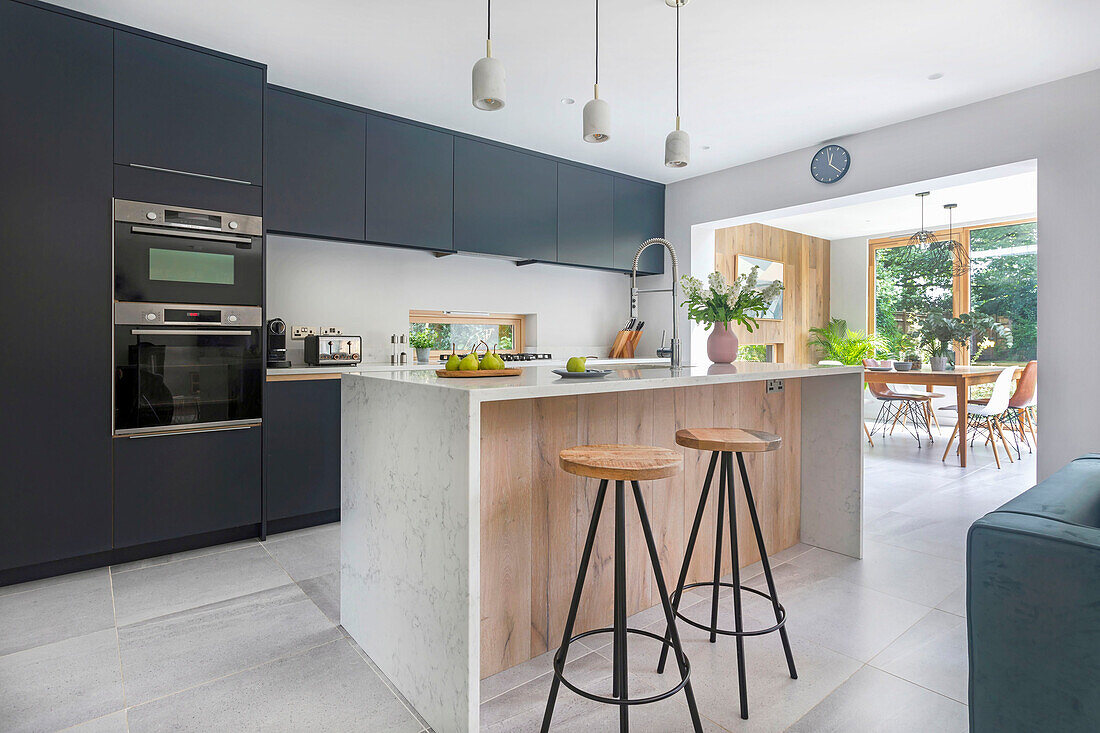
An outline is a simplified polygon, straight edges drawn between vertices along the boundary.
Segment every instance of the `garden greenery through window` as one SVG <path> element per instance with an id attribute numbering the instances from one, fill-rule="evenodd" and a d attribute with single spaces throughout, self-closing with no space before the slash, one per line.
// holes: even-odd
<path id="1" fill-rule="evenodd" d="M 420 331 L 426 331 L 433 335 L 432 355 L 450 353 L 453 345 L 457 353 L 462 354 L 469 352 L 482 341 L 498 353 L 515 353 L 524 351 L 524 317 L 520 315 L 502 314 L 435 311 L 410 311 L 410 334 Z"/>

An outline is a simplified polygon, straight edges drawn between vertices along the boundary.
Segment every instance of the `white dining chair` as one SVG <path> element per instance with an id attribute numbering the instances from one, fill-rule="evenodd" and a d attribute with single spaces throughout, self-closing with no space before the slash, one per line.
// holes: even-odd
<path id="1" fill-rule="evenodd" d="M 945 462 L 954 440 L 958 435 L 960 442 L 967 439 L 969 430 L 975 434 L 984 430 L 992 446 L 997 467 L 1001 468 L 996 441 L 999 435 L 1010 462 L 1013 462 L 1007 440 L 1001 428 L 998 418 L 1007 409 L 1016 370 L 1015 366 L 1004 367 L 994 384 L 992 394 L 986 404 L 967 404 L 966 422 L 960 432 L 960 426 L 963 422 L 963 416 L 959 417 L 942 459 Z"/>

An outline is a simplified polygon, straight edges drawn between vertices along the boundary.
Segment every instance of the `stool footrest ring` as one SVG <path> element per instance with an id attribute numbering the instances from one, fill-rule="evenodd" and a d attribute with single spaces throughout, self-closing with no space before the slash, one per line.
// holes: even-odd
<path id="1" fill-rule="evenodd" d="M 582 689 L 569 681 L 563 674 L 564 661 L 561 657 L 560 646 L 553 659 L 553 667 L 555 676 L 559 679 L 562 684 L 577 694 L 594 701 L 608 704 L 621 705 L 637 705 L 653 703 L 666 699 L 681 691 L 688 682 L 690 677 L 690 663 L 685 659 L 686 668 L 682 678 L 677 685 L 662 693 L 644 698 L 627 698 L 623 699 L 595 694 Z M 667 647 L 672 647 L 672 642 L 657 634 L 647 631 L 628 627 L 625 632 L 650 638 L 660 642 Z M 614 633 L 614 628 L 607 627 L 590 630 L 573 636 L 569 641 L 570 645 L 583 638 L 600 633 Z"/>
<path id="2" fill-rule="evenodd" d="M 784 627 L 786 619 L 786 611 L 782 604 L 777 602 L 771 595 L 755 588 L 741 585 L 741 590 L 755 594 L 772 602 L 779 612 L 779 619 L 775 625 L 766 628 L 740 631 L 718 628 L 713 628 L 709 625 L 705 625 L 687 617 L 677 609 L 675 614 L 679 619 L 692 626 L 708 632 L 713 631 L 718 634 L 741 637 L 762 635 L 774 632 Z M 683 590 L 698 587 L 712 587 L 716 584 L 712 581 L 703 581 L 684 585 Z M 674 591 L 670 600 L 673 604 L 678 606 L 679 598 L 678 592 Z M 718 585 L 722 587 L 735 588 L 734 584 L 730 582 L 719 582 Z"/>

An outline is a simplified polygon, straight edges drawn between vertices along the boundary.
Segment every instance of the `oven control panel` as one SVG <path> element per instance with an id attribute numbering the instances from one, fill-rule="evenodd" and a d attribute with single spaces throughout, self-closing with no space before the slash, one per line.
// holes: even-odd
<path id="1" fill-rule="evenodd" d="M 117 302 L 115 306 L 115 324 L 182 326 L 235 326 L 252 328 L 262 325 L 262 308 L 251 306 L 223 306 L 151 303 Z"/>

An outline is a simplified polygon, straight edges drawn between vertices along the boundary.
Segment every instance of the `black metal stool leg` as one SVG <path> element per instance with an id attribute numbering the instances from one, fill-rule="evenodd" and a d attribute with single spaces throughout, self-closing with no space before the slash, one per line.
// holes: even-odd
<path id="1" fill-rule="evenodd" d="M 555 656 L 561 658 L 563 662 L 567 654 L 578 611 L 587 570 L 589 565 L 608 483 L 608 480 L 602 480 L 599 486 L 588 533 L 579 566 L 577 579 L 564 631 L 562 644 Z M 554 673 L 541 729 L 542 733 L 548 733 L 560 684 L 560 678 Z"/>
<path id="2" fill-rule="evenodd" d="M 714 452 L 711 459 L 693 525 L 691 531 L 672 603 L 674 613 L 678 610 L 682 597 L 683 589 L 689 569 L 690 563 L 708 498 L 712 479 L 718 460 L 719 454 Z M 663 673 L 665 666 L 669 647 L 666 643 L 662 648 L 657 669 L 657 673 Z M 671 626 L 669 626 L 665 635 L 666 642 L 671 639 Z"/>
<path id="3" fill-rule="evenodd" d="M 627 681 L 627 641 L 626 584 L 625 507 L 624 481 L 618 479 L 615 483 L 616 500 L 615 513 L 614 605 L 613 695 L 624 700 L 628 698 Z M 620 705 L 620 733 L 627 733 L 628 729 L 629 706 L 625 703 Z"/>
<path id="4" fill-rule="evenodd" d="M 719 495 L 715 541 L 715 550 L 712 593 L 711 624 L 709 640 L 712 644 L 716 642 L 717 632 L 718 606 L 721 575 L 721 564 L 724 506 L 727 482 L 727 471 L 721 470 L 719 476 Z"/>
<path id="5" fill-rule="evenodd" d="M 782 618 L 776 590 L 768 557 L 765 546 L 757 513 L 748 478 L 746 466 L 742 454 L 737 454 L 740 475 L 746 495 L 747 503 L 761 557 L 761 562 L 777 622 Z M 797 679 L 797 673 L 785 625 L 779 628 L 779 632 L 790 673 L 791 679 Z"/>
<path id="6" fill-rule="evenodd" d="M 728 478 L 726 482 L 729 502 L 729 517 L 733 591 L 736 649 L 741 719 L 748 719 L 746 674 L 745 670 L 743 624 L 741 585 L 738 551 L 738 539 L 736 523 L 736 507 L 734 493 L 734 480 L 731 454 L 727 452 L 723 454 L 723 469 Z"/>
<path id="7" fill-rule="evenodd" d="M 688 665 L 675 624 L 674 615 L 663 577 L 658 554 L 638 481 L 632 481 L 633 491 L 659 594 L 671 637 L 682 679 L 686 680 L 684 688 L 694 733 L 703 733 L 696 702 L 688 675 Z"/>

